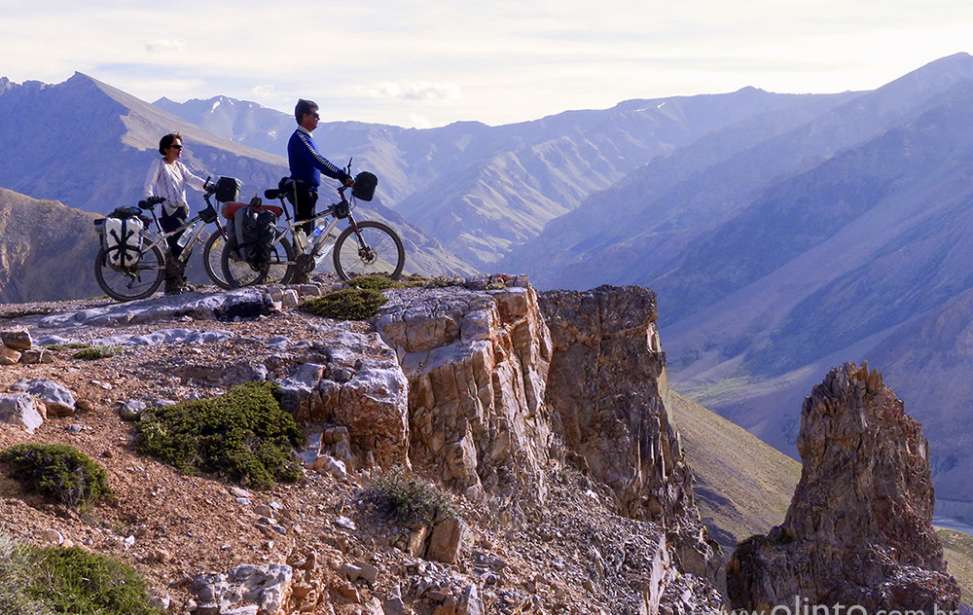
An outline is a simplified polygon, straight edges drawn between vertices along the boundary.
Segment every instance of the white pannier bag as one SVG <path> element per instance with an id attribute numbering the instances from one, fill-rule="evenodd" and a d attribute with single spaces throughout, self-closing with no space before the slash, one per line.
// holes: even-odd
<path id="1" fill-rule="evenodd" d="M 111 266 L 130 268 L 137 264 L 140 258 L 142 247 L 144 225 L 140 218 L 136 217 L 121 218 L 117 217 L 107 217 L 104 222 L 103 233 L 104 247 Z"/>

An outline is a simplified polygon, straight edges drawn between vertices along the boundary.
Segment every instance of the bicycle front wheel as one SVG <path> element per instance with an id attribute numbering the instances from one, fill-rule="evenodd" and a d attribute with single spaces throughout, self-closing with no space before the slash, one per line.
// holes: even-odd
<path id="1" fill-rule="evenodd" d="M 138 263 L 133 268 L 121 268 L 112 265 L 103 246 L 97 253 L 94 266 L 94 271 L 97 282 L 104 292 L 115 300 L 123 302 L 147 298 L 156 292 L 163 281 L 165 269 L 165 257 L 158 246 L 153 246 L 150 250 L 143 252 Z"/>
<path id="2" fill-rule="evenodd" d="M 362 221 L 346 228 L 339 236 L 334 246 L 333 261 L 335 271 L 341 279 L 347 281 L 357 276 L 370 275 L 383 275 L 393 279 L 399 279 L 405 264 L 405 251 L 401 240 L 395 231 L 385 224 L 374 221 Z"/>
<path id="3" fill-rule="evenodd" d="M 238 288 L 265 283 L 270 284 L 287 283 L 288 277 L 295 260 L 292 245 L 285 235 L 280 235 L 273 245 L 270 257 L 270 261 L 261 268 L 255 269 L 246 260 L 238 258 L 225 241 L 221 256 L 221 268 L 224 279 L 230 288 Z"/>

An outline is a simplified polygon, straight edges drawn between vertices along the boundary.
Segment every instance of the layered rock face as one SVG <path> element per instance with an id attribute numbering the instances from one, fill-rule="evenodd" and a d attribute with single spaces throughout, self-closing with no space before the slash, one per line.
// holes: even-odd
<path id="1" fill-rule="evenodd" d="M 535 290 L 527 285 L 515 286 L 512 279 L 509 287 L 490 290 L 455 288 L 432 290 L 405 289 L 394 294 L 375 323 L 380 335 L 396 352 L 409 384 L 410 459 L 416 469 L 440 478 L 442 482 L 476 500 L 488 492 L 497 493 L 528 484 L 541 499 L 545 490 L 541 469 L 547 461 L 551 435 L 549 416 L 544 400 L 551 353 L 550 334 L 539 309 Z"/>
<path id="2" fill-rule="evenodd" d="M 766 536 L 755 536 L 740 544 L 728 567 L 727 581 L 730 601 L 736 608 L 769 609 L 776 605 L 793 605 L 796 598 L 820 605 L 860 605 L 872 612 L 878 609 L 916 609 L 928 613 L 958 609 L 960 592 L 955 580 L 946 573 L 942 547 L 931 525 L 934 499 L 927 442 L 918 423 L 905 413 L 904 405 L 869 366 L 848 364 L 831 371 L 804 402 L 798 446 L 805 467 L 784 523 Z"/>
<path id="3" fill-rule="evenodd" d="M 693 496 L 693 476 L 687 465 L 678 434 L 670 423 L 666 403 L 668 392 L 664 356 L 656 323 L 657 309 L 655 294 L 644 288 L 603 286 L 590 291 L 557 291 L 541 294 L 541 304 L 554 346 L 546 399 L 565 449 L 566 457 L 612 488 L 620 510 L 627 516 L 654 521 L 667 530 L 682 569 L 711 578 L 719 566 L 718 547 L 707 540 Z"/>

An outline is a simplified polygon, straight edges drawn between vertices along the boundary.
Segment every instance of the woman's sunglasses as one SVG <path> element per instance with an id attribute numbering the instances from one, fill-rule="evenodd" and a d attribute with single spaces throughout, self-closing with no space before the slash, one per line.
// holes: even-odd
<path id="1" fill-rule="evenodd" d="M 170 149 L 182 150 L 183 148 L 183 146 L 178 144 L 175 144 L 170 146 Z"/>

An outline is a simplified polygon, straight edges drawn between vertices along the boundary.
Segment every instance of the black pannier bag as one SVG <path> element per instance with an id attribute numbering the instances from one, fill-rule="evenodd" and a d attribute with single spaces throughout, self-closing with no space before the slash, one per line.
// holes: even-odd
<path id="1" fill-rule="evenodd" d="M 239 199 L 240 190 L 242 186 L 242 182 L 234 177 L 219 177 L 216 183 L 216 188 L 215 197 L 218 202 L 224 203 L 236 201 Z"/>
<path id="2" fill-rule="evenodd" d="M 364 201 L 371 201 L 374 196 L 378 181 L 377 175 L 366 171 L 358 173 L 354 180 L 354 184 L 352 193 L 355 198 Z"/>
<path id="3" fill-rule="evenodd" d="M 254 198 L 248 206 L 239 208 L 233 215 L 233 227 L 234 231 L 231 236 L 229 248 L 235 251 L 239 258 L 245 261 L 256 270 L 260 270 L 269 263 L 273 250 L 273 241 L 275 236 L 277 215 L 275 213 L 276 208 L 264 208 L 259 199 Z"/>

